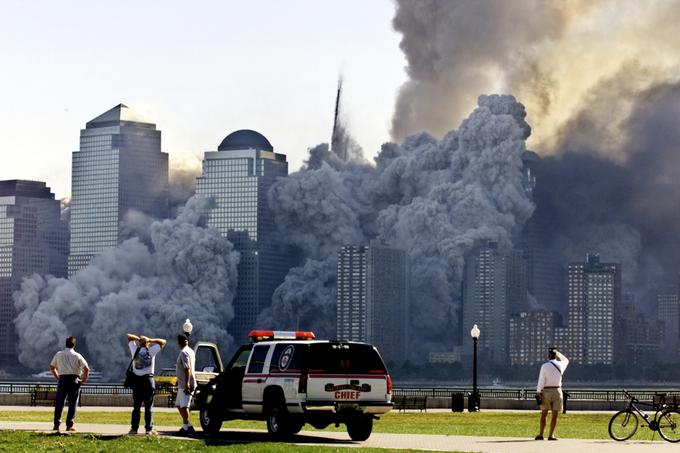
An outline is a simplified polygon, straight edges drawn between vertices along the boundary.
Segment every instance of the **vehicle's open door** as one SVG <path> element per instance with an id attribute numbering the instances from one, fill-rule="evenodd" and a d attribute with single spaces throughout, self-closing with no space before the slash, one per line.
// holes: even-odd
<path id="1" fill-rule="evenodd" d="M 196 356 L 195 371 L 196 380 L 198 384 L 205 384 L 220 373 L 223 369 L 223 365 L 219 351 L 219 350 L 216 344 L 207 342 L 199 342 L 194 346 L 195 358 Z"/>

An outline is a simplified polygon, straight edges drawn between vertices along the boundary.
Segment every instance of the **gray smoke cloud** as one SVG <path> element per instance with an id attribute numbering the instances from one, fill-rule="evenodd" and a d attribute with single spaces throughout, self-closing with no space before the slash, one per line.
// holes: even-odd
<path id="1" fill-rule="evenodd" d="M 46 367 L 51 357 L 63 343 L 66 336 L 75 335 L 81 339 L 80 348 L 90 363 L 110 377 L 121 377 L 129 360 L 124 337 L 127 332 L 169 339 L 170 352 L 166 352 L 160 362 L 173 360 L 174 344 L 172 338 L 179 332 L 185 319 L 190 317 L 199 338 L 229 346 L 231 338 L 225 327 L 233 317 L 232 302 L 236 285 L 239 256 L 230 243 L 216 231 L 205 227 L 206 216 L 210 203 L 206 198 L 195 197 L 190 199 L 175 219 L 152 222 L 149 227 L 149 245 L 136 238 L 128 239 L 117 247 L 105 250 L 69 279 L 35 275 L 24 280 L 14 299 L 18 315 L 15 322 L 19 336 L 19 359 L 25 366 L 38 369 Z"/>
<path id="2" fill-rule="evenodd" d="M 465 252 L 481 241 L 494 240 L 510 248 L 512 235 L 519 230 L 532 213 L 533 207 L 522 187 L 521 158 L 530 129 L 525 120 L 525 108 L 511 96 L 479 96 L 478 106 L 460 126 L 440 140 L 424 133 L 408 137 L 402 144 L 386 143 L 375 158 L 375 166 L 362 161 L 341 161 L 323 145 L 313 148 L 307 166 L 274 185 L 269 193 L 270 203 L 283 237 L 302 250 L 307 260 L 303 267 L 294 269 L 276 292 L 271 310 L 262 317 L 279 328 L 318 326 L 329 330 L 316 333 L 332 336 L 334 332 L 336 255 L 340 245 L 360 244 L 376 237 L 406 250 L 412 262 L 412 325 L 418 352 L 441 346 L 451 336 L 447 334 L 454 324 Z"/>
<path id="3" fill-rule="evenodd" d="M 527 143 L 543 157 L 537 168 L 536 210 L 546 221 L 545 246 L 552 248 L 562 261 L 582 261 L 587 252 L 599 252 L 603 260 L 622 262 L 625 290 L 644 294 L 675 282 L 679 267 L 678 213 L 668 201 L 678 194 L 678 108 L 680 56 L 674 43 L 680 42 L 680 1 L 638 2 L 631 0 L 610 0 L 545 2 L 530 0 L 507 2 L 498 0 L 418 1 L 397 0 L 393 28 L 403 36 L 400 44 L 407 61 L 408 81 L 401 87 L 395 106 L 391 133 L 396 139 L 424 129 L 441 137 L 472 103 L 474 94 L 498 89 L 516 95 L 526 107 L 534 133 Z M 651 295 L 637 298 L 645 304 L 654 300 Z"/>

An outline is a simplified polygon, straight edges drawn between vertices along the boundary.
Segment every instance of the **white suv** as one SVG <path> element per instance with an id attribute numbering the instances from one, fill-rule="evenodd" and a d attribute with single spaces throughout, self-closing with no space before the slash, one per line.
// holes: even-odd
<path id="1" fill-rule="evenodd" d="M 331 424 L 346 424 L 349 436 L 354 440 L 365 440 L 370 436 L 374 418 L 392 409 L 391 397 L 392 387 L 391 379 L 376 348 L 368 344 L 355 342 L 314 340 L 314 333 L 308 332 L 251 331 L 251 343 L 240 347 L 224 370 L 216 346 L 204 343 L 197 345 L 197 364 L 205 354 L 201 349 L 208 349 L 209 366 L 196 373 L 199 380 L 195 402 L 200 412 L 200 420 L 203 430 L 208 433 L 218 433 L 224 420 L 235 419 L 249 419 L 266 420 L 269 433 L 278 438 L 291 435 L 300 431 L 306 422 L 321 430 Z"/>

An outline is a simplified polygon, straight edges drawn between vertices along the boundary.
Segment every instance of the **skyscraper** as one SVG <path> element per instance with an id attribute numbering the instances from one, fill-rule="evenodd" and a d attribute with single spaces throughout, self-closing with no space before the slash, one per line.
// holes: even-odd
<path id="1" fill-rule="evenodd" d="M 44 182 L 18 180 L 0 181 L 0 363 L 7 365 L 16 364 L 16 350 L 17 338 L 15 334 L 13 322 L 16 316 L 12 297 L 12 293 L 18 289 L 23 278 L 34 273 L 65 277 L 67 273 L 68 241 L 68 226 L 60 217 L 60 203 Z"/>
<path id="2" fill-rule="evenodd" d="M 283 246 L 277 237 L 273 214 L 268 204 L 267 193 L 278 177 L 284 177 L 289 173 L 285 154 L 274 153 L 272 145 L 262 134 L 251 130 L 239 130 L 228 135 L 220 144 L 217 151 L 205 152 L 202 175 L 197 178 L 196 193 L 213 199 L 214 205 L 209 213 L 208 224 L 230 240 L 240 253 L 237 293 L 234 301 L 235 317 L 228 330 L 239 341 L 244 339 L 250 329 L 256 328 L 256 320 L 261 311 L 271 304 L 273 292 L 282 282 L 288 271 L 294 264 L 290 250 Z"/>
<path id="3" fill-rule="evenodd" d="M 615 337 L 615 315 L 621 304 L 621 271 L 619 263 L 601 263 L 598 254 L 588 254 L 585 262 L 569 263 L 567 278 L 568 302 L 568 324 L 558 336 L 563 344 L 558 344 L 575 363 L 588 364 L 612 364 L 615 359 L 615 351 L 618 341 Z"/>
<path id="4" fill-rule="evenodd" d="M 508 356 L 508 263 L 507 255 L 501 252 L 496 242 L 489 242 L 485 245 L 477 248 L 466 256 L 463 280 L 463 320 L 462 327 L 464 332 L 477 323 L 482 333 L 479 339 L 479 353 L 497 363 L 506 363 Z"/>
<path id="5" fill-rule="evenodd" d="M 664 330 L 662 354 L 660 358 L 666 362 L 676 362 L 679 354 L 679 338 L 680 334 L 679 330 L 680 322 L 680 303 L 677 293 L 666 292 L 668 293 L 657 294 L 657 322 L 663 324 Z"/>
<path id="6" fill-rule="evenodd" d="M 515 247 L 522 250 L 526 261 L 527 289 L 530 298 L 539 306 L 545 309 L 562 311 L 563 273 L 559 260 L 559 252 L 550 246 L 549 236 L 551 216 L 541 202 L 542 189 L 541 168 L 541 159 L 535 152 L 527 151 L 522 154 L 523 170 L 523 186 L 526 194 L 535 204 L 535 209 L 531 217 L 526 223 L 520 234 L 515 240 Z"/>
<path id="7" fill-rule="evenodd" d="M 142 119 L 125 105 L 120 104 L 88 122 L 80 134 L 80 149 L 72 154 L 71 238 L 68 263 L 69 275 L 86 266 L 93 257 L 104 249 L 117 245 L 121 239 L 121 224 L 130 211 L 135 210 L 155 218 L 166 218 L 168 213 L 168 154 L 161 152 L 161 132 L 157 130 L 155 125 Z"/>
<path id="8" fill-rule="evenodd" d="M 386 360 L 400 362 L 406 359 L 408 354 L 409 308 L 409 265 L 405 251 L 390 247 L 377 241 L 372 241 L 367 245 L 346 245 L 338 251 L 337 335 L 340 340 L 362 341 L 376 345 Z"/>

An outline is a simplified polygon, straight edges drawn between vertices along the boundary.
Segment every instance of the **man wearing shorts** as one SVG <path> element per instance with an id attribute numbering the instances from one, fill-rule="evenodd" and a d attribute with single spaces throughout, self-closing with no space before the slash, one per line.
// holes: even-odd
<path id="1" fill-rule="evenodd" d="M 558 414 L 562 409 L 563 405 L 562 382 L 562 376 L 570 361 L 555 348 L 550 348 L 548 354 L 548 361 L 541 366 L 539 375 L 536 395 L 540 402 L 541 411 L 540 424 L 540 431 L 534 440 L 543 440 L 548 410 L 552 411 L 550 429 L 548 440 L 556 441 L 558 439 L 554 435 L 557 422 Z"/>
<path id="2" fill-rule="evenodd" d="M 188 339 L 186 335 L 178 335 L 178 344 L 180 351 L 176 363 L 177 389 L 176 406 L 183 420 L 183 425 L 178 434 L 181 435 L 189 435 L 195 432 L 194 427 L 190 424 L 189 417 L 189 412 L 191 404 L 193 390 L 196 388 L 195 371 L 195 356 L 194 351 L 188 346 Z"/>

